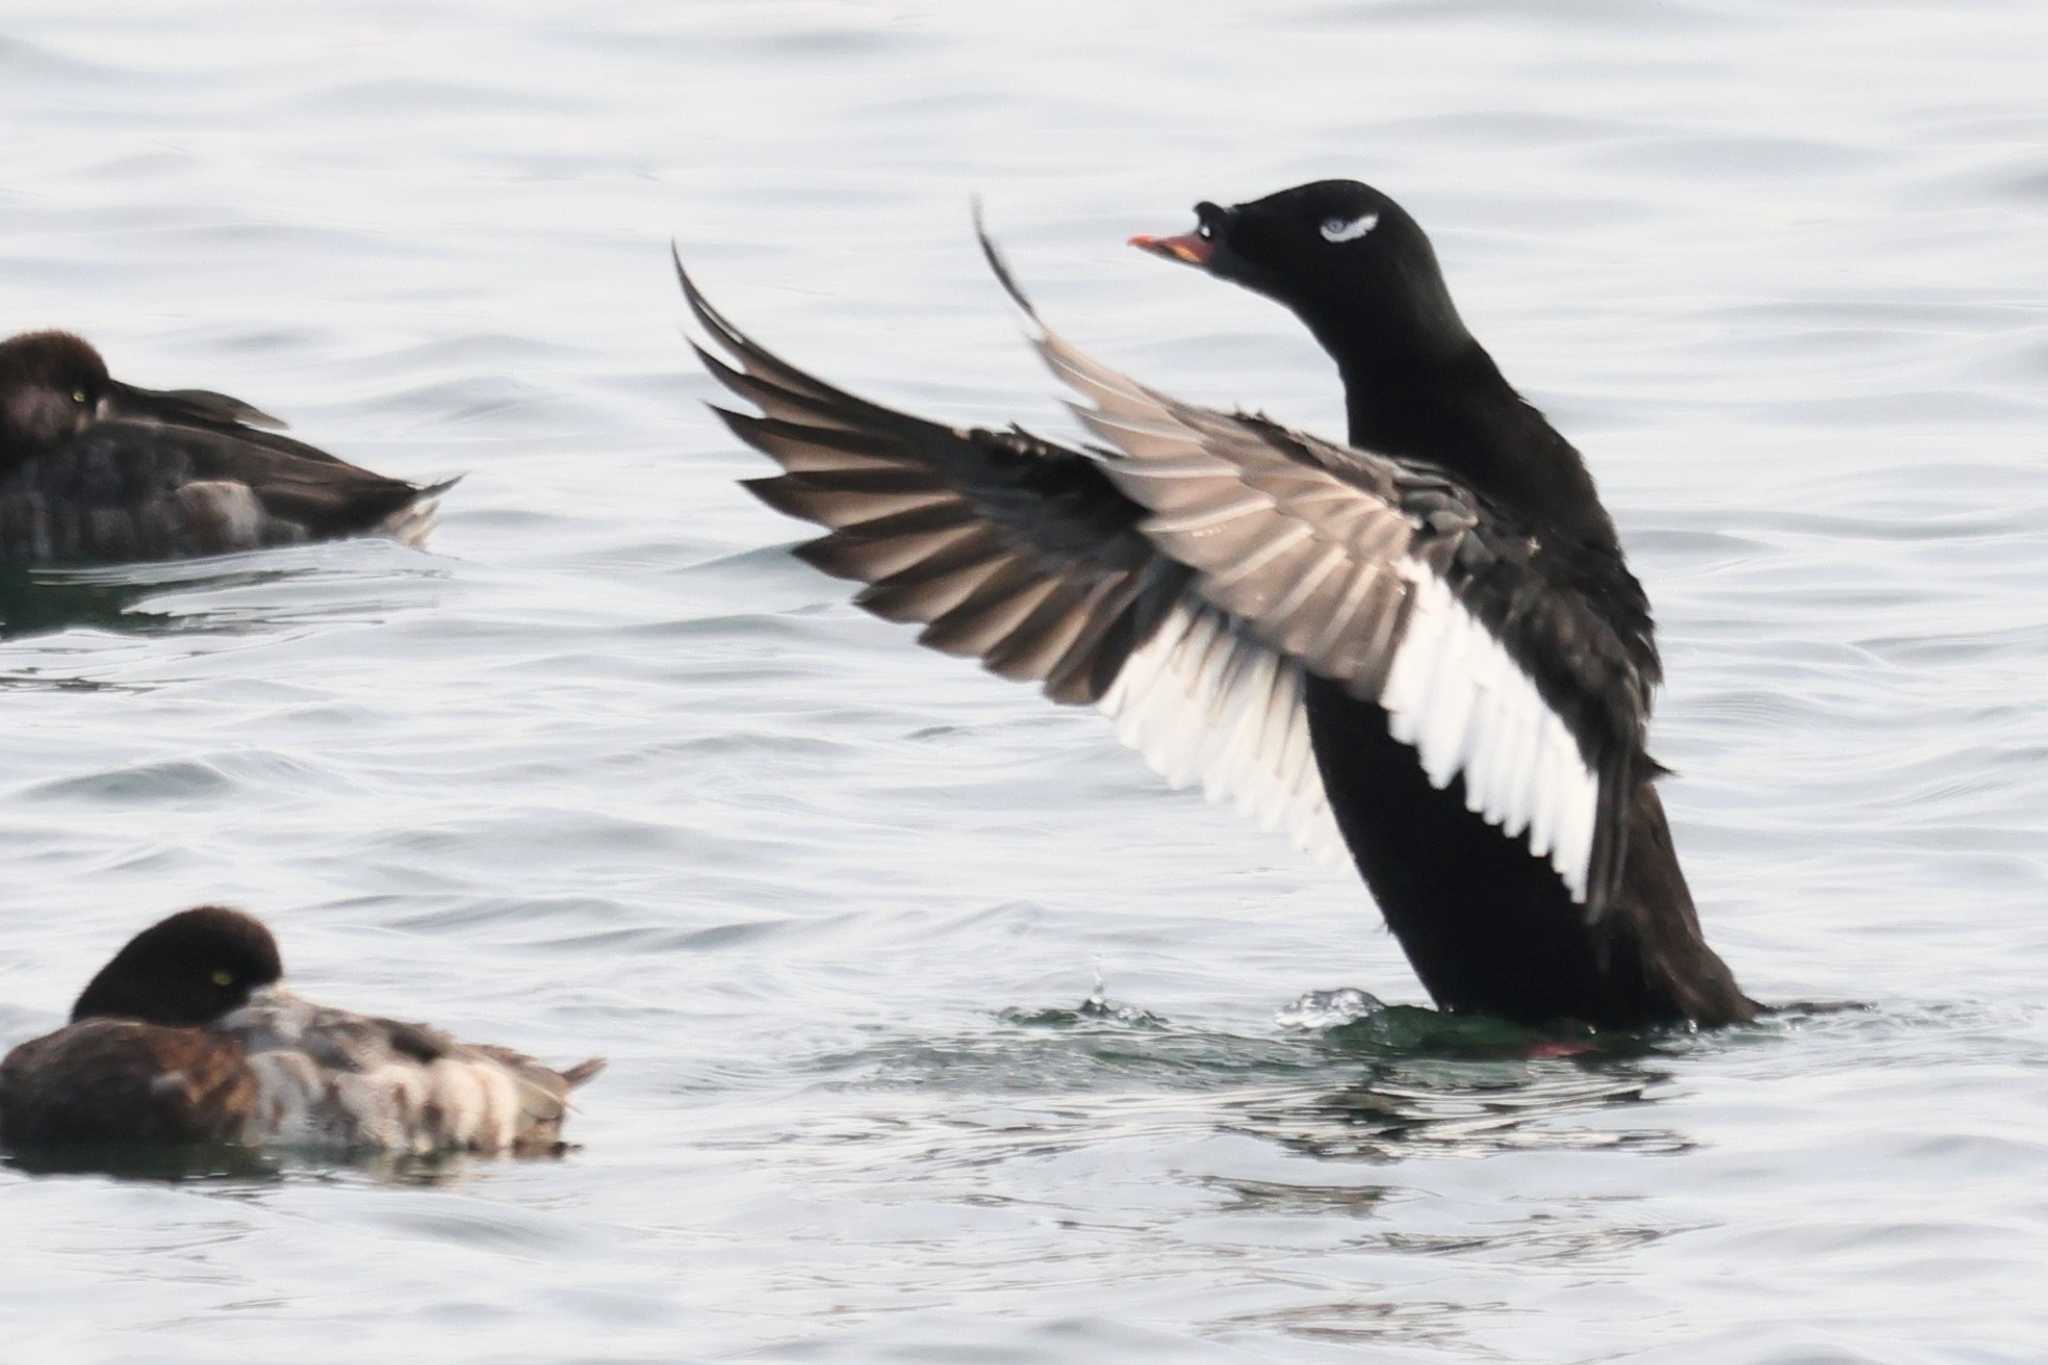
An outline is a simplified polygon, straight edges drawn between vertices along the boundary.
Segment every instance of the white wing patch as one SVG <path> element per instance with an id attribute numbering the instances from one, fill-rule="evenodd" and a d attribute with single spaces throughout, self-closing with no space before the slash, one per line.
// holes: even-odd
<path id="1" fill-rule="evenodd" d="M 1301 666 L 1257 642 L 1221 611 L 1198 600 L 1182 600 L 1168 614 L 1150 640 L 1131 655 L 1098 705 L 1115 723 L 1120 740 L 1138 751 L 1175 788 L 1200 780 L 1210 801 L 1231 800 L 1239 811 L 1267 828 L 1284 830 L 1295 845 L 1327 864 L 1341 863 L 1346 850 L 1328 803 L 1310 743 Z"/>
<path id="2" fill-rule="evenodd" d="M 1170 779 L 1184 783 L 1198 773 L 1310 848 L 1335 828 L 1311 754 L 1306 771 L 1314 796 L 1299 799 L 1292 740 L 1307 737 L 1299 678 L 1309 668 L 1368 697 L 1375 666 L 1387 669 L 1376 693 L 1394 739 L 1414 748 L 1430 783 L 1440 791 L 1463 774 L 1468 808 L 1551 864 L 1578 903 L 1587 899 L 1600 786 L 1570 730 L 1499 641 L 1411 548 L 1419 526 L 1386 494 L 1299 461 L 1217 415 L 1181 408 L 1083 355 L 1047 330 L 1038 342 L 1057 375 L 1098 404 L 1075 411 L 1124 456 L 1106 467 L 1120 487 L 1154 513 L 1142 528 L 1171 558 L 1201 571 L 1194 605 L 1183 604 L 1131 661 L 1102 705 L 1118 717 L 1120 734 Z M 1280 699 L 1298 724 L 1264 731 L 1264 752 L 1246 752 L 1227 718 L 1243 715 L 1253 688 L 1247 666 L 1213 660 L 1220 639 L 1268 655 L 1273 672 L 1261 695 Z M 1402 592 L 1384 596 L 1375 584 L 1397 578 Z M 1372 223 L 1334 225 L 1361 237 Z"/>
<path id="3" fill-rule="evenodd" d="M 1490 631 L 1462 605 L 1436 573 L 1420 562 L 1404 556 L 1395 569 L 1412 587 L 1410 615 L 1380 696 L 1394 738 L 1415 747 L 1429 781 L 1440 790 L 1461 772 L 1465 779 L 1467 807 L 1512 837 L 1526 835 L 1531 852 L 1550 861 L 1577 901 L 1585 901 L 1599 792 L 1598 776 L 1586 765 L 1573 735 Z"/>
<path id="4" fill-rule="evenodd" d="M 1332 243 L 1341 243 L 1356 240 L 1363 237 L 1378 225 L 1379 215 L 1369 212 L 1350 220 L 1333 217 L 1321 224 L 1320 231 L 1324 239 Z"/>

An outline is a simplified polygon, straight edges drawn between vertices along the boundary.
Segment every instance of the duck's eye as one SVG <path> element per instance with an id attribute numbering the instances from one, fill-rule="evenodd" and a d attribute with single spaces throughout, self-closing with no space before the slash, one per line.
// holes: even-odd
<path id="1" fill-rule="evenodd" d="M 1353 218 L 1333 216 L 1324 220 L 1320 228 L 1321 237 L 1332 243 L 1341 243 L 1361 239 L 1377 225 L 1378 214 L 1369 212 Z"/>
<path id="2" fill-rule="evenodd" d="M 231 986 L 235 979 L 234 975 L 230 970 L 220 969 L 212 973 L 212 981 L 216 986 L 224 988 Z"/>
<path id="3" fill-rule="evenodd" d="M 1207 222 L 1203 222 L 1198 226 L 1196 234 L 1202 240 L 1211 240 L 1213 237 L 1213 225 Z"/>
<path id="4" fill-rule="evenodd" d="M 71 394 L 71 398 L 75 405 L 84 406 L 88 401 L 88 393 L 83 389 L 77 389 Z"/>

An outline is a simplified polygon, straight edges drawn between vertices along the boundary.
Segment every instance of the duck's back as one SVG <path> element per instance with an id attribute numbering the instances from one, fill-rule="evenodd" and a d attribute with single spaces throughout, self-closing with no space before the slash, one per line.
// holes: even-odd
<path id="1" fill-rule="evenodd" d="M 0 1064 L 0 1141 L 12 1146 L 225 1143 L 260 1146 L 425 1153 L 444 1151 L 543 1153 L 559 1150 L 570 1092 L 596 1075 L 604 1063 L 594 1059 L 561 1073 L 510 1049 L 462 1044 L 434 1030 L 313 1005 L 279 991 L 264 990 L 250 1004 L 208 1027 L 169 1027 L 113 1018 L 87 1019 L 16 1047 Z"/>
<path id="2" fill-rule="evenodd" d="M 428 1152 L 444 1150 L 542 1152 L 559 1148 L 571 1091 L 595 1076 L 604 1064 L 594 1058 L 562 1073 L 509 1049 L 464 1044 L 434 1029 L 318 1006 L 280 992 L 261 992 L 256 999 L 215 1026 L 244 1049 L 262 1101 L 243 1140 L 255 1144 Z"/>
<path id="3" fill-rule="evenodd" d="M 446 485 L 422 487 L 355 467 L 285 436 L 240 428 L 220 430 L 131 422 L 99 423 L 56 451 L 25 460 L 0 475 L 0 561 L 31 563 L 112 562 L 221 554 L 361 534 L 386 534 L 417 544 L 430 528 L 433 499 Z"/>
<path id="4" fill-rule="evenodd" d="M 16 1047 L 0 1063 L 0 1142 L 19 1147 L 111 1143 L 179 1144 L 241 1141 L 250 1118 L 259 1112 L 260 1081 L 238 1042 L 202 1029 L 161 1027 L 129 1019 L 88 1019 Z"/>

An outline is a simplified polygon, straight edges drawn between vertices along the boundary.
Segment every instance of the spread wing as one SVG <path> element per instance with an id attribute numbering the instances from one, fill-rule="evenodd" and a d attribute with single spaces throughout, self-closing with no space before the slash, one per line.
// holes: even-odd
<path id="1" fill-rule="evenodd" d="M 1321 856 L 1335 858 L 1343 850 L 1310 752 L 1299 667 L 1279 658 L 1191 591 L 1193 571 L 1159 551 L 1140 528 L 1146 509 L 1118 489 L 1099 456 L 1061 447 L 1023 431 L 949 427 L 866 402 L 812 378 L 746 338 L 705 301 L 677 261 L 679 280 L 698 318 L 737 368 L 698 348 L 699 357 L 718 381 L 761 410 L 760 417 L 714 408 L 737 436 L 776 459 L 786 472 L 746 485 L 768 505 L 830 528 L 796 553 L 826 572 L 867 583 L 855 601 L 885 619 L 922 624 L 921 643 L 975 658 L 1001 676 L 1038 683 L 1055 702 L 1096 706 L 1175 786 L 1201 780 L 1212 800 L 1228 796 L 1247 814 Z"/>
<path id="2" fill-rule="evenodd" d="M 1301 683 L 1313 673 L 1378 708 L 1439 789 L 1462 777 L 1467 805 L 1551 864 L 1591 916 L 1603 911 L 1623 860 L 1626 804 L 1638 775 L 1650 679 L 1582 588 L 1576 547 L 1547 547 L 1437 468 L 1318 441 L 1261 418 L 1184 405 L 1116 374 L 1041 327 L 1035 341 L 1055 374 L 1087 400 L 1075 410 L 1105 446 L 1080 453 L 1015 432 L 951 428 L 881 408 L 821 383 L 752 342 L 708 306 L 677 263 L 690 307 L 737 368 L 698 350 L 713 375 L 765 415 L 720 412 L 736 434 L 783 464 L 786 474 L 749 485 L 769 504 L 832 529 L 799 552 L 823 569 L 870 584 L 856 600 L 880 615 L 926 622 L 925 643 L 977 656 L 1005 675 L 1043 680 L 1054 700 L 1094 702 L 1117 718 L 1120 733 L 1173 780 L 1200 779 L 1322 852 L 1340 847 L 1310 747 Z M 991 266 L 1028 316 L 1038 320 L 984 235 Z"/>

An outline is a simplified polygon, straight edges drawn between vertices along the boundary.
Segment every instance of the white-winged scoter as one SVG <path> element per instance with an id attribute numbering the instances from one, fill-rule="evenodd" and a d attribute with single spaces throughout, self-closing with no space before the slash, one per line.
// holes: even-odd
<path id="1" fill-rule="evenodd" d="M 276 432 L 284 423 L 235 398 L 204 390 L 148 391 L 113 380 L 96 349 L 70 333 L 41 330 L 0 341 L 0 564 L 108 563 L 192 557 L 361 535 L 385 535 L 417 546 L 431 529 L 438 498 L 455 480 L 424 486 L 372 473 Z"/>
<path id="2" fill-rule="evenodd" d="M 510 1049 L 465 1044 L 431 1028 L 316 1006 L 285 991 L 279 949 L 267 928 L 251 916 L 219 907 L 201 907 L 171 916 L 138 934 L 89 982 L 65 1028 L 15 1047 L 0 1063 L 0 1142 L 22 1149 L 210 1143 L 411 1153 L 462 1151 L 544 1154 L 559 1150 L 571 1092 L 603 1069 L 597 1058 L 560 1073 Z"/>
<path id="3" fill-rule="evenodd" d="M 1537 1023 L 1724 1025 L 1759 1012 L 1703 938 L 1662 808 L 1644 738 L 1660 667 L 1647 603 L 1579 453 L 1511 388 L 1457 315 L 1427 236 L 1393 200 L 1358 182 L 1325 180 L 1229 208 L 1200 203 L 1193 233 L 1131 243 L 1255 290 L 1293 309 L 1337 362 L 1348 395 L 1349 445 L 1338 445 L 1252 415 L 1187 405 L 1101 366 L 1040 325 L 1036 343 L 1056 375 L 1088 401 L 1074 409 L 1103 444 L 1069 450 L 1021 431 L 950 427 L 867 403 L 786 364 L 731 327 L 676 268 L 693 311 L 738 369 L 697 348 L 709 372 L 763 415 L 713 410 L 786 472 L 746 485 L 772 507 L 831 529 L 796 552 L 826 572 L 867 583 L 855 601 L 885 619 L 923 623 L 919 641 L 1111 715 L 1122 737 L 1176 783 L 1198 780 L 1316 851 L 1347 848 L 1427 990 L 1442 1008 Z M 984 234 L 989 264 L 1033 322 L 1038 319 Z"/>

